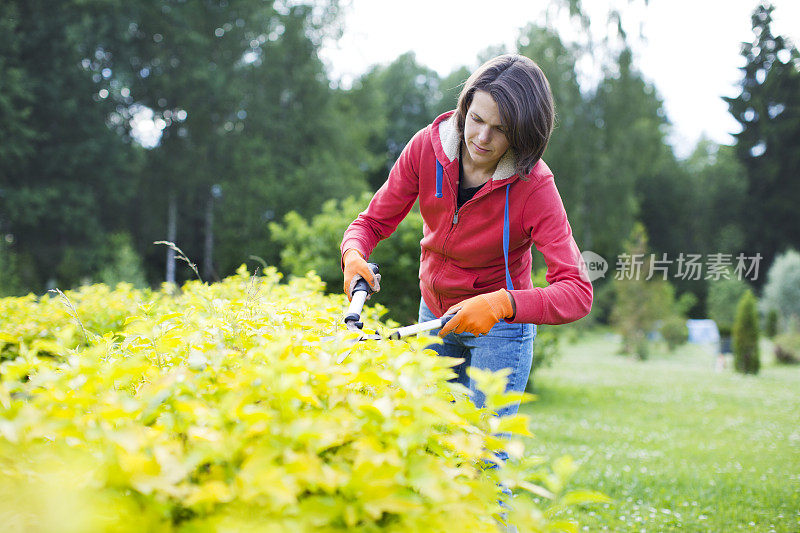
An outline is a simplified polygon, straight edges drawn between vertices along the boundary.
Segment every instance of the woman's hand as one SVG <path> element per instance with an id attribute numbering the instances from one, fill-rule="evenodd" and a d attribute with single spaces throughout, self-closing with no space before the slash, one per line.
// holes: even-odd
<path id="1" fill-rule="evenodd" d="M 351 292 L 359 277 L 364 278 L 373 290 L 377 293 L 380 289 L 380 275 L 375 275 L 370 269 L 367 262 L 361 254 L 356 250 L 352 248 L 346 251 L 343 257 L 343 264 L 344 278 L 343 289 L 349 300 L 353 299 Z"/>
<path id="2" fill-rule="evenodd" d="M 503 289 L 494 292 L 473 297 L 463 301 L 451 307 L 444 315 L 451 314 L 457 310 L 455 316 L 439 331 L 439 336 L 443 337 L 452 332 L 458 333 L 469 332 L 476 336 L 488 333 L 495 324 L 505 318 L 513 317 L 515 313 L 513 298 L 509 292 Z"/>

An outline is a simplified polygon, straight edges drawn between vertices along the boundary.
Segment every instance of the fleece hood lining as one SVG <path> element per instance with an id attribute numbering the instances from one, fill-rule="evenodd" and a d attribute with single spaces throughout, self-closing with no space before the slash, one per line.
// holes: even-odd
<path id="1" fill-rule="evenodd" d="M 461 138 L 456 127 L 454 114 L 438 123 L 438 132 L 441 145 L 445 155 L 451 161 L 458 159 L 458 151 Z M 516 172 L 516 159 L 513 151 L 509 148 L 501 158 L 497 165 L 496 169 L 492 176 L 492 181 L 503 180 L 512 177 Z"/>

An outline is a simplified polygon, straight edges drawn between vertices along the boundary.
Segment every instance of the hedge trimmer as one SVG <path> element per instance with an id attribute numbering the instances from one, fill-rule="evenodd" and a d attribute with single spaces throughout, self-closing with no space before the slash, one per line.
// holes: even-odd
<path id="1" fill-rule="evenodd" d="M 360 333 L 358 337 L 352 340 L 353 343 L 369 340 L 396 340 L 442 327 L 453 318 L 454 314 L 446 315 L 440 318 L 416 324 L 401 327 L 386 336 L 375 333 L 370 335 L 362 330 L 364 325 L 361 319 L 361 314 L 365 301 L 374 292 L 367 282 L 363 277 L 359 277 L 351 292 L 351 300 L 348 308 L 343 317 L 343 321 L 348 331 Z M 369 263 L 370 268 L 374 274 L 378 274 L 379 268 L 377 264 Z M 346 357 L 346 353 L 340 359 L 339 363 Z M 329 337 L 322 340 L 330 340 L 334 337 Z"/>

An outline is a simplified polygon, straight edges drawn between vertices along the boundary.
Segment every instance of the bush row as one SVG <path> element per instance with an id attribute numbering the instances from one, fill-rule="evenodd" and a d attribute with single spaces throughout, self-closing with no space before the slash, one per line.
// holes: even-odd
<path id="1" fill-rule="evenodd" d="M 451 362 L 424 348 L 432 339 L 356 342 L 338 324 L 344 297 L 323 295 L 321 279 L 312 275 L 282 283 L 274 268 L 254 277 L 242 267 L 236 275 L 213 285 L 191 282 L 182 287 L 142 292 L 122 283 L 113 290 L 100 284 L 53 297 L 0 299 L 3 321 L 0 373 L 0 520 L 7 531 L 49 530 L 70 531 L 443 531 L 494 531 L 501 520 L 510 519 L 523 531 L 575 526 L 558 520 L 564 506 L 604 499 L 594 492 L 564 491 L 575 465 L 566 457 L 550 463 L 526 454 L 522 436 L 529 436 L 526 416 L 496 417 L 491 413 L 502 405 L 530 399 L 529 394 L 505 394 L 503 374 L 474 373 L 487 395 L 487 408 L 475 409 L 463 387 L 449 382 Z M 385 332 L 378 320 L 383 308 L 366 309 L 365 322 Z M 511 456 L 501 468 L 487 468 L 502 448 Z M 520 495 L 512 500 L 500 491 L 501 483 Z"/>

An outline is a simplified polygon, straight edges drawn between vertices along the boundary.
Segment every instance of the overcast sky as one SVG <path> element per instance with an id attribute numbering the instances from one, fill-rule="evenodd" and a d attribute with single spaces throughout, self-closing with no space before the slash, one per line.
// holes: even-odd
<path id="1" fill-rule="evenodd" d="M 668 117 L 675 126 L 671 140 L 679 155 L 686 156 L 702 133 L 718 143 L 732 144 L 731 133 L 738 132 L 738 124 L 729 114 L 721 96 L 735 96 L 743 60 L 740 55 L 741 42 L 753 40 L 750 17 L 758 2 L 754 0 L 650 0 L 647 6 L 643 0 L 589 0 L 582 3 L 590 7 L 594 33 L 604 31 L 604 22 L 610 3 L 622 8 L 628 34 L 644 36 L 635 40 L 636 63 L 647 79 L 654 83 L 665 104 Z M 333 78 L 347 83 L 374 64 L 390 62 L 403 53 L 413 49 L 418 62 L 444 75 L 463 64 L 474 69 L 477 55 L 487 47 L 503 44 L 512 52 L 520 29 L 530 22 L 541 22 L 548 0 L 402 0 L 350 0 L 345 10 L 345 30 L 343 38 L 323 48 L 322 56 Z M 773 33 L 790 37 L 794 43 L 800 42 L 800 0 L 774 0 Z M 567 40 L 581 37 L 574 26 L 565 21 L 558 25 L 559 33 Z M 584 75 L 590 80 L 592 67 L 583 65 Z"/>

